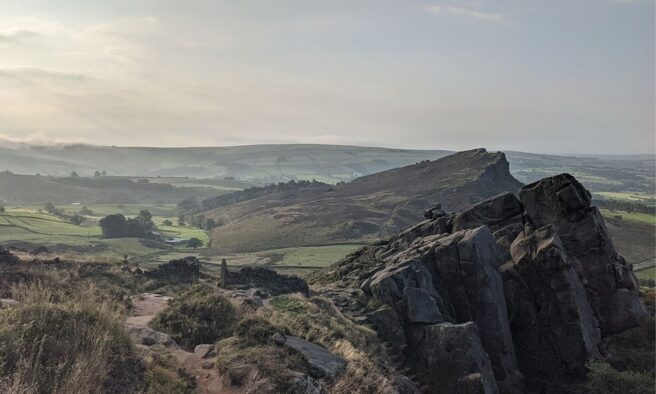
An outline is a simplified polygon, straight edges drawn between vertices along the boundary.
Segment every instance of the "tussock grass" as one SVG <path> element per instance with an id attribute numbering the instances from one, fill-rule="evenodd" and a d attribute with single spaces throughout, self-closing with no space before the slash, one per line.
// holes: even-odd
<path id="1" fill-rule="evenodd" d="M 389 393 L 396 392 L 389 378 L 390 373 L 384 361 L 389 359 L 375 332 L 369 328 L 355 324 L 341 313 L 330 300 L 322 297 L 314 297 L 306 298 L 300 295 L 287 295 L 276 297 L 271 301 L 272 311 L 262 311 L 269 321 L 282 328 L 288 333 L 322 345 L 331 351 L 347 360 L 348 364 L 345 372 L 327 385 L 327 390 L 331 393 Z"/>

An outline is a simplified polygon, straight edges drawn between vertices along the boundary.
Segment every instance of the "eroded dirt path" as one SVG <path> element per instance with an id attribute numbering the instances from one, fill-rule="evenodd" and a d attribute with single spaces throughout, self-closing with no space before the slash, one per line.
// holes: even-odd
<path id="1" fill-rule="evenodd" d="M 182 369 L 196 378 L 198 387 L 198 392 L 202 394 L 236 394 L 240 391 L 230 385 L 225 385 L 219 372 L 213 365 L 211 359 L 204 359 L 195 353 L 186 351 L 179 347 L 175 346 L 165 348 Z M 149 323 L 160 313 L 166 309 L 171 298 L 156 294 L 146 293 L 141 295 L 132 297 L 132 303 L 134 307 L 131 315 L 126 319 L 125 323 L 127 327 L 134 327 L 147 328 Z"/>

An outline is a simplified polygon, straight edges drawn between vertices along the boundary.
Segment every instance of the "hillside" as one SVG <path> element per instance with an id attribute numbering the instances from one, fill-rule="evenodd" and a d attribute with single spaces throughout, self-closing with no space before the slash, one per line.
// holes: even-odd
<path id="1" fill-rule="evenodd" d="M 493 153 L 478 149 L 458 153 L 433 161 L 427 161 L 359 178 L 350 183 L 333 186 L 314 187 L 276 193 L 229 205 L 206 212 L 206 216 L 213 217 L 220 225 L 211 232 L 213 247 L 221 251 L 254 251 L 280 247 L 316 245 L 351 242 L 366 242 L 392 234 L 422 218 L 424 209 L 440 202 L 445 210 L 455 210 L 505 191 L 516 192 L 522 184 L 510 175 L 505 155 L 499 152 Z"/>

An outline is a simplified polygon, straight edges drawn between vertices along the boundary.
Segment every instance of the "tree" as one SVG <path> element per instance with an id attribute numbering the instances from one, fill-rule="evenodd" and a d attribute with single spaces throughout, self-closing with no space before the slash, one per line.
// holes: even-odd
<path id="1" fill-rule="evenodd" d="M 194 249 L 198 248 L 203 246 L 203 241 L 197 238 L 192 238 L 187 241 L 187 246 Z"/>
<path id="2" fill-rule="evenodd" d="M 88 215 L 86 216 L 93 215 L 93 211 L 89 209 L 86 205 L 83 205 L 79 212 L 79 214 L 84 215 Z"/>
<path id="3" fill-rule="evenodd" d="M 152 214 L 147 210 L 141 210 L 138 215 L 136 219 L 140 222 L 145 232 L 149 232 L 153 230 L 155 226 L 152 220 Z"/>
<path id="4" fill-rule="evenodd" d="M 95 171 L 94 173 L 94 177 L 99 177 L 101 176 L 101 172 L 99 171 Z"/>
<path id="5" fill-rule="evenodd" d="M 121 238 L 125 237 L 132 238 L 144 238 L 147 232 L 144 228 L 144 226 L 140 220 L 136 219 L 127 219 L 121 214 L 113 214 L 102 218 L 99 222 L 101 229 L 103 238 Z"/>
<path id="6" fill-rule="evenodd" d="M 196 211 L 201 208 L 200 207 L 200 203 L 199 203 L 197 198 L 193 196 L 192 196 L 183 200 L 179 203 L 177 205 L 177 211 L 181 213 L 192 212 Z"/>
<path id="7" fill-rule="evenodd" d="M 206 230 L 210 230 L 216 227 L 216 221 L 212 218 L 207 218 L 205 221 L 204 225 L 204 229 Z"/>
<path id="8" fill-rule="evenodd" d="M 165 226 L 173 226 L 173 222 L 169 219 L 166 219 L 161 223 Z"/>
<path id="9" fill-rule="evenodd" d="M 77 214 L 73 214 L 69 219 L 72 224 L 79 225 L 83 222 L 84 222 L 85 218 L 84 217 Z"/>
<path id="10" fill-rule="evenodd" d="M 43 210 L 49 213 L 54 214 L 56 214 L 55 215 L 59 213 L 59 211 L 52 202 L 47 202 L 44 206 Z"/>
<path id="11" fill-rule="evenodd" d="M 112 214 L 100 219 L 99 224 L 101 228 L 103 238 L 120 238 L 125 236 L 127 226 L 127 222 L 125 217 L 121 214 Z"/>
<path id="12" fill-rule="evenodd" d="M 72 171 L 70 175 L 71 178 L 75 178 L 75 179 L 79 178 L 79 176 L 77 172 L 76 171 Z"/>
<path id="13" fill-rule="evenodd" d="M 4 213 L 5 212 L 5 208 L 4 206 L 0 206 L 0 213 Z"/>

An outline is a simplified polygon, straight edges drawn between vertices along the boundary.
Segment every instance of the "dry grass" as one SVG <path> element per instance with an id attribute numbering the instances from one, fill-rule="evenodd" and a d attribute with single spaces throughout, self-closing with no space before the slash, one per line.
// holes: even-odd
<path id="1" fill-rule="evenodd" d="M 82 289 L 77 295 L 62 303 L 53 303 L 57 296 L 51 288 L 36 283 L 28 285 L 17 285 L 14 289 L 15 298 L 22 302 L 18 307 L 0 310 L 0 392 L 41 393 L 74 393 L 125 392 L 138 385 L 141 367 L 121 323 L 120 306 L 103 301 L 95 288 Z"/>
<path id="2" fill-rule="evenodd" d="M 369 328 L 355 324 L 344 316 L 333 304 L 330 300 L 320 297 L 305 298 L 299 295 L 275 297 L 271 303 L 273 307 L 273 311 L 262 311 L 269 321 L 283 328 L 289 333 L 323 345 L 332 352 L 346 359 L 348 363 L 346 371 L 328 385 L 327 390 L 331 393 L 394 393 L 395 389 L 389 379 L 390 371 L 385 365 L 388 357 L 375 332 Z"/>

